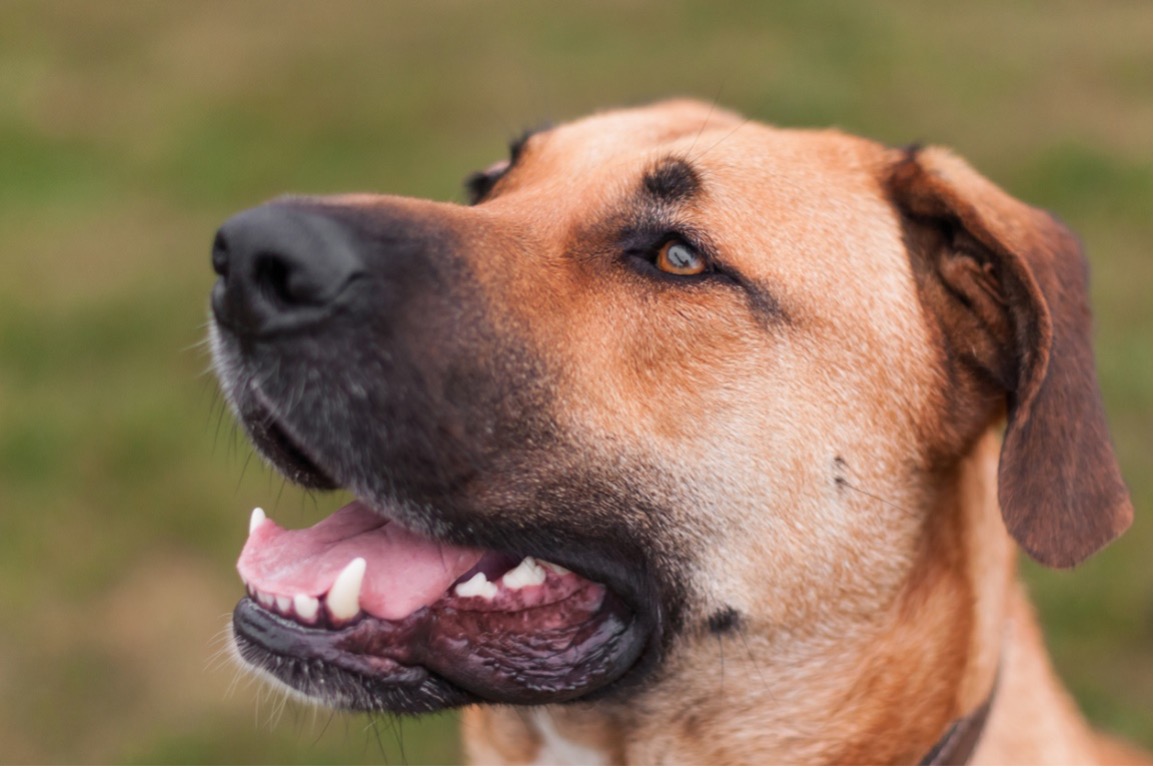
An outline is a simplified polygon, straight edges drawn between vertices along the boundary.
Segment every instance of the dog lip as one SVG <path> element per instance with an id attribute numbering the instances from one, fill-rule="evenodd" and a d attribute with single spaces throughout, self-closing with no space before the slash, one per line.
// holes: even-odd
<path id="1" fill-rule="evenodd" d="M 234 635 L 243 658 L 302 693 L 351 708 L 416 713 L 480 701 L 509 704 L 533 705 L 603 697 L 640 680 L 655 661 L 662 637 L 660 614 L 643 612 L 636 586 L 616 590 L 617 580 L 598 581 L 570 559 L 567 567 L 546 563 L 547 582 L 570 586 L 564 591 L 536 585 L 510 589 L 504 577 L 521 569 L 524 559 L 511 569 L 507 562 L 488 569 L 481 561 L 457 577 L 439 600 L 392 620 L 361 610 L 348 620 L 330 619 L 325 596 L 260 594 L 259 584 L 249 586 L 249 595 L 239 602 L 234 617 Z M 457 588 L 478 574 L 501 588 L 502 597 L 462 596 Z M 323 670 L 325 684 L 310 680 Z M 253 618 L 264 618 L 255 634 Z M 272 526 L 258 517 L 258 529 Z M 430 701 L 430 692 L 444 693 Z"/>
<path id="2" fill-rule="evenodd" d="M 403 710 L 409 713 L 423 713 L 476 702 L 477 698 L 468 694 L 421 666 L 408 666 L 390 659 L 359 656 L 341 652 L 330 642 L 338 635 L 331 631 L 312 631 L 262 607 L 250 598 L 241 599 L 234 610 L 232 621 L 235 649 L 241 660 L 255 669 L 288 685 L 305 696 L 315 698 L 335 707 L 362 710 Z"/>
<path id="3" fill-rule="evenodd" d="M 286 421 L 282 419 L 272 401 L 255 381 L 250 381 L 245 389 L 248 397 L 237 411 L 259 451 L 288 478 L 294 482 L 313 489 L 331 490 L 341 488 L 335 476 L 306 447 L 306 442 L 300 440 Z"/>
<path id="4" fill-rule="evenodd" d="M 479 612 L 454 608 L 452 600 L 419 610 L 398 621 L 366 616 L 340 628 L 308 628 L 248 598 L 240 600 L 234 613 L 234 636 L 244 659 L 300 691 L 354 708 L 390 710 L 415 713 L 454 704 L 428 702 L 428 685 L 443 682 L 465 702 L 483 701 L 529 705 L 572 700 L 605 692 L 625 678 L 646 650 L 648 638 L 635 618 L 614 595 L 589 582 L 582 591 L 558 603 L 511 612 Z M 320 666 L 338 676 L 353 677 L 344 687 L 321 686 L 309 676 Z M 420 683 L 418 692 L 404 689 Z"/>

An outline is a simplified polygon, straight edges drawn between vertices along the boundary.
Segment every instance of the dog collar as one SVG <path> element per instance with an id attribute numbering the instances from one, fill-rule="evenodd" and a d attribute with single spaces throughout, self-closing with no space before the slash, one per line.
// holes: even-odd
<path id="1" fill-rule="evenodd" d="M 963 718 L 954 722 L 943 736 L 919 762 L 919 766 L 962 766 L 968 764 L 985 727 L 990 711 L 998 683 L 998 673 L 988 696 L 979 707 Z"/>

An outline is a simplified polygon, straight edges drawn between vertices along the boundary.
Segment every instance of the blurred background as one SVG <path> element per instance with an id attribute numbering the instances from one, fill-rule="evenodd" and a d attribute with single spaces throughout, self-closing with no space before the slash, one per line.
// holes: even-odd
<path id="1" fill-rule="evenodd" d="M 239 3 L 37 2 L 0 4 L 0 761 L 7 763 L 452 762 L 458 751 L 454 715 L 415 721 L 333 715 L 289 703 L 236 672 L 221 655 L 221 631 L 242 588 L 233 569 L 254 504 L 294 527 L 312 524 L 342 500 L 304 495 L 264 469 L 221 406 L 203 342 L 214 228 L 231 213 L 284 192 L 382 191 L 460 201 L 464 175 L 505 156 L 505 142 L 525 126 L 672 95 L 694 95 L 782 125 L 833 125 L 898 145 L 917 140 L 951 146 L 1011 193 L 1055 212 L 1083 236 L 1091 262 L 1099 371 L 1116 444 L 1136 508 L 1136 525 L 1123 540 L 1072 573 L 1056 573 L 1023 564 L 1058 667 L 1092 721 L 1150 748 L 1152 726 L 1152 11 L 1149 2 L 605 2 Z"/>

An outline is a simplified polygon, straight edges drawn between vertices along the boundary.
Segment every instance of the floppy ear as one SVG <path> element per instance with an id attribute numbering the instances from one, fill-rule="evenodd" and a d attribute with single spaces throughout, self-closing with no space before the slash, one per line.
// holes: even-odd
<path id="1" fill-rule="evenodd" d="M 1007 426 L 998 470 L 998 497 L 1006 527 L 1017 542 L 1038 561 L 1053 567 L 1074 567 L 1127 529 L 1132 519 L 1132 507 L 1111 446 L 1094 369 L 1087 290 L 1087 266 L 1077 239 L 1050 215 L 1014 199 L 944 149 L 911 150 L 893 167 L 889 182 L 891 194 L 906 220 L 914 267 L 924 301 L 935 315 L 947 345 L 948 368 L 965 369 L 972 391 L 1006 394 Z"/>

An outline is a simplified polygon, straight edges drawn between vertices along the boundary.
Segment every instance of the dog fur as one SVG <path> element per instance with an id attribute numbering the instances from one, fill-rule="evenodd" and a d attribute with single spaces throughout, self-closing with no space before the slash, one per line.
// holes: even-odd
<path id="1" fill-rule="evenodd" d="M 369 195 L 326 199 L 323 206 L 365 219 L 433 223 L 454 235 L 454 269 L 438 273 L 444 283 L 471 287 L 458 304 L 480 324 L 413 326 L 433 361 L 479 355 L 447 340 L 459 329 L 493 359 L 473 369 L 487 415 L 461 419 L 461 434 L 517 435 L 519 440 L 470 453 L 487 458 L 485 483 L 464 484 L 449 497 L 393 475 L 391 494 L 419 499 L 406 523 L 455 539 L 465 513 L 435 517 L 429 509 L 469 511 L 478 532 L 555 528 L 566 541 L 625 542 L 653 583 L 652 604 L 663 633 L 643 672 L 601 697 L 537 706 L 475 705 L 465 715 L 466 751 L 473 763 L 916 763 L 953 724 L 993 695 L 992 710 L 972 760 L 980 765 L 1143 761 L 1089 728 L 1056 678 L 1016 571 L 1016 545 L 1051 567 L 1072 567 L 1125 531 L 1133 514 L 1107 434 L 1090 345 L 1085 261 L 1075 238 L 1054 218 L 1007 195 L 945 149 L 892 148 L 842 132 L 776 129 L 696 101 L 674 101 L 597 115 L 527 136 L 509 160 L 472 179 L 472 207 Z M 647 267 L 636 239 L 672 236 L 688 239 L 712 260 L 712 274 L 686 281 Z M 359 478 L 350 488 L 372 499 L 372 481 Z M 542 423 L 512 430 L 529 413 Z"/>

